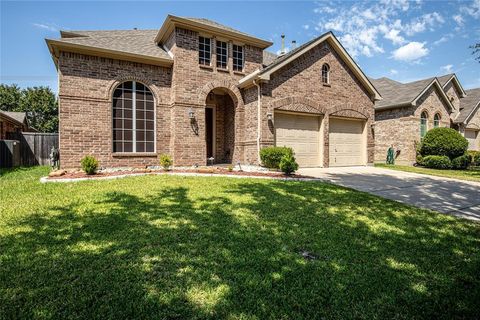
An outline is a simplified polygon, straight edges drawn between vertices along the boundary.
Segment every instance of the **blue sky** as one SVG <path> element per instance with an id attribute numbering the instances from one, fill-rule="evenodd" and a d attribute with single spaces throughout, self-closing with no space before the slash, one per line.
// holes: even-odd
<path id="1" fill-rule="evenodd" d="M 480 87 L 480 63 L 475 61 L 468 46 L 480 40 L 480 0 L 468 1 L 418 1 L 390 0 L 353 2 L 341 1 L 297 1 L 227 2 L 215 1 L 211 2 L 163 1 L 135 2 L 121 1 L 81 2 L 67 1 L 45 2 L 5 1 L 1 0 L 0 81 L 4 83 L 16 83 L 23 87 L 30 86 L 47 85 L 57 92 L 56 70 L 43 38 L 55 38 L 59 36 L 58 30 L 96 30 L 144 28 L 149 29 L 158 29 L 167 14 L 208 18 L 275 43 L 269 50 L 275 52 L 280 49 L 280 34 L 285 33 L 287 48 L 293 39 L 300 44 L 324 32 L 332 30 L 368 76 L 376 78 L 383 76 L 406 82 L 456 71 L 465 88 Z"/>

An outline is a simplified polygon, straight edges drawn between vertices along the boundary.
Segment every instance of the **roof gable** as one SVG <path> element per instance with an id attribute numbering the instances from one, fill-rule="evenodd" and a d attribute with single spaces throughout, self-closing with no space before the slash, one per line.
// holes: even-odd
<path id="1" fill-rule="evenodd" d="M 406 106 L 416 106 L 417 101 L 427 92 L 429 88 L 433 86 L 437 87 L 440 96 L 451 110 L 453 109 L 451 102 L 446 95 L 438 78 L 434 77 L 420 80 L 404 84 L 385 77 L 378 79 L 372 79 L 373 84 L 380 92 L 383 98 L 384 99 L 375 103 L 375 110 L 381 110 L 395 108 Z"/>
<path id="2" fill-rule="evenodd" d="M 176 26 L 182 27 L 190 30 L 208 32 L 227 37 L 233 40 L 239 41 L 265 49 L 273 44 L 272 42 L 264 40 L 213 21 L 202 18 L 190 18 L 168 15 L 162 26 L 158 31 L 154 39 L 155 43 L 159 44 L 164 43 Z"/>
<path id="3" fill-rule="evenodd" d="M 351 57 L 332 32 L 328 32 L 304 44 L 284 55 L 279 57 L 268 66 L 262 70 L 259 70 L 245 77 L 239 81 L 239 87 L 246 87 L 252 84 L 255 79 L 266 81 L 270 80 L 270 75 L 296 59 L 325 41 L 327 41 L 332 48 L 347 65 L 358 80 L 363 84 L 366 89 L 374 98 L 376 100 L 382 99 L 380 94 L 372 84 L 367 77 Z"/>
<path id="4" fill-rule="evenodd" d="M 460 97 L 462 98 L 466 96 L 466 93 L 458 79 L 456 75 L 457 74 L 451 73 L 453 74 L 449 74 L 442 76 L 438 77 L 438 79 L 443 88 L 445 88 L 451 81 L 453 84 L 460 93 Z"/>
<path id="5" fill-rule="evenodd" d="M 456 123 L 467 123 L 472 117 L 480 108 L 480 88 L 466 90 L 466 97 L 461 99 L 460 102 L 461 108 L 460 112 L 454 121 Z"/>

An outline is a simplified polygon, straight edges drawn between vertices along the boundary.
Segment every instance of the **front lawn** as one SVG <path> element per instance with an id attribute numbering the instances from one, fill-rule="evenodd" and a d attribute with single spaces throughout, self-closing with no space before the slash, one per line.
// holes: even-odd
<path id="1" fill-rule="evenodd" d="M 376 164 L 374 165 L 377 167 L 385 168 L 389 169 L 410 172 L 430 175 L 458 179 L 463 180 L 480 182 L 480 169 L 476 168 L 467 170 L 445 170 L 433 169 L 421 167 L 407 166 L 398 165 Z"/>
<path id="2" fill-rule="evenodd" d="M 213 318 L 236 319 L 423 319 L 479 318 L 480 313 L 480 225 L 437 213 L 411 207 L 363 193 L 319 182 L 282 181 L 210 177 L 147 176 L 106 181 L 90 181 L 68 184 L 40 184 L 37 180 L 49 170 L 41 167 L 0 172 L 0 319 L 198 319 Z M 305 259 L 300 253 L 305 249 L 316 259 Z"/>

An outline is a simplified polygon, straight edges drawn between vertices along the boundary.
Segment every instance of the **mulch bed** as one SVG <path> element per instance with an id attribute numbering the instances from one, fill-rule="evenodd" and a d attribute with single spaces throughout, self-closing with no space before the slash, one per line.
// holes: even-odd
<path id="1" fill-rule="evenodd" d="M 92 179 L 106 177 L 142 174 L 149 174 L 156 175 L 160 174 L 183 173 L 192 173 L 203 174 L 240 176 L 251 177 L 267 177 L 276 178 L 299 179 L 311 179 L 313 177 L 296 174 L 294 174 L 287 176 L 281 172 L 270 171 L 260 172 L 232 171 L 225 169 L 216 168 L 212 169 L 209 168 L 205 169 L 196 169 L 186 170 L 176 169 L 168 171 L 158 170 L 147 170 L 117 171 L 99 172 L 93 175 L 88 175 L 83 172 L 68 172 L 60 176 L 56 176 L 48 177 L 48 180 L 75 179 L 85 178 Z"/>

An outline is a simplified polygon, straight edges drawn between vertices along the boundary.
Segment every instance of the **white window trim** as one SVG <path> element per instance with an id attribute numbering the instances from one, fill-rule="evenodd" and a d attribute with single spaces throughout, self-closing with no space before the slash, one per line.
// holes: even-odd
<path id="1" fill-rule="evenodd" d="M 112 130 L 111 128 L 112 136 L 112 154 L 125 154 L 129 155 L 136 154 L 150 154 L 157 153 L 157 121 L 156 98 L 149 86 L 142 82 L 139 82 L 143 85 L 151 92 L 153 100 L 154 126 L 153 132 L 154 134 L 154 149 L 151 153 L 150 151 L 138 152 L 136 150 L 136 95 L 136 83 L 140 81 L 128 80 L 130 81 L 124 81 L 117 85 L 112 92 L 111 114 L 112 124 Z M 115 142 L 114 135 L 114 129 L 115 131 L 113 112 L 114 108 L 113 101 L 113 95 L 116 90 L 121 84 L 132 81 L 132 143 L 132 152 L 125 151 L 117 152 L 113 151 Z"/>
<path id="2" fill-rule="evenodd" d="M 215 49 L 216 61 L 217 65 L 216 67 L 220 69 L 227 70 L 229 69 L 229 45 L 228 41 L 226 41 L 219 39 L 215 39 Z M 218 67 L 218 55 L 217 50 L 218 46 L 218 42 L 220 42 L 225 43 L 226 47 L 226 53 L 225 58 L 226 56 L 226 63 L 225 61 L 226 66 L 224 67 Z"/>
<path id="3" fill-rule="evenodd" d="M 198 49 L 199 59 L 200 61 L 200 52 L 206 52 L 205 50 L 201 51 L 200 48 L 200 38 L 208 39 L 210 43 L 209 48 L 209 63 L 207 64 L 203 64 L 198 61 L 199 65 L 204 66 L 212 66 L 212 38 L 208 36 L 200 35 L 199 36 L 199 44 Z"/>
<path id="4" fill-rule="evenodd" d="M 245 46 L 244 44 L 232 43 L 232 68 L 234 72 L 243 72 L 245 67 Z M 235 51 L 234 46 L 241 47 L 242 49 L 242 67 L 240 70 L 236 70 L 235 67 L 235 62 L 234 64 L 235 58 L 234 60 L 233 54 Z"/>

